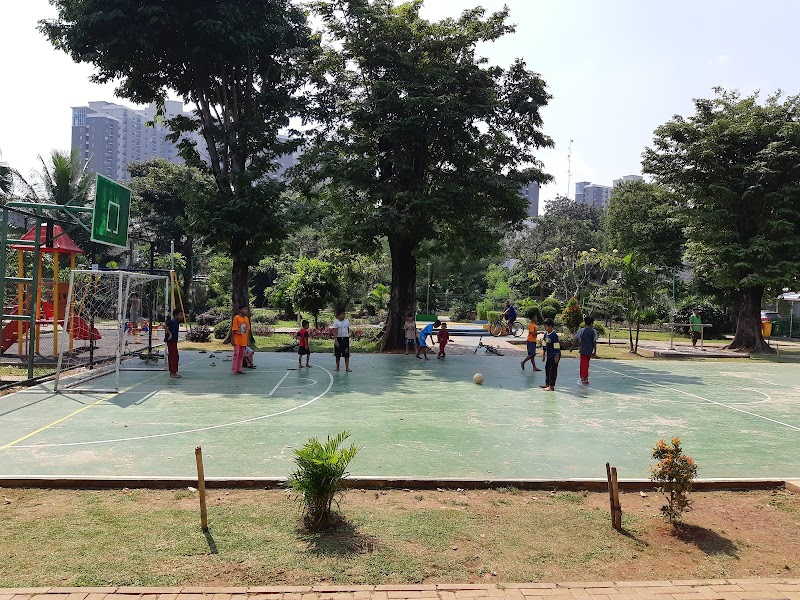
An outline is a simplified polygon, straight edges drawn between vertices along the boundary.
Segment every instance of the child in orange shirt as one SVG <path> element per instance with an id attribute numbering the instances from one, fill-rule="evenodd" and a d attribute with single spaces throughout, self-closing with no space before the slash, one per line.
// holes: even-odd
<path id="1" fill-rule="evenodd" d="M 232 340 L 234 347 L 233 353 L 232 370 L 232 374 L 243 374 L 242 366 L 245 349 L 248 345 L 250 329 L 249 312 L 248 306 L 240 306 L 239 313 L 233 318 L 232 325 Z"/>
<path id="2" fill-rule="evenodd" d="M 542 370 L 535 365 L 535 360 L 537 345 L 537 339 L 538 329 L 537 324 L 540 318 L 538 311 L 532 310 L 528 315 L 529 321 L 527 343 L 527 352 L 528 356 L 521 362 L 521 368 L 525 370 L 525 363 L 529 361 L 532 363 L 532 371 L 540 371 Z"/>
<path id="3" fill-rule="evenodd" d="M 439 352 L 436 357 L 441 359 L 445 358 L 445 347 L 449 340 L 449 334 L 446 323 L 441 323 L 441 328 L 437 335 L 437 340 L 439 344 Z"/>

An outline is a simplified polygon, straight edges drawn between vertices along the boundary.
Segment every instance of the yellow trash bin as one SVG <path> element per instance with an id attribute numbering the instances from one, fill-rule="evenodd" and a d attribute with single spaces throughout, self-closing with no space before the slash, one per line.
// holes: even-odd
<path id="1" fill-rule="evenodd" d="M 762 321 L 761 326 L 762 333 L 762 337 L 766 338 L 771 336 L 772 330 L 772 322 L 768 321 Z"/>

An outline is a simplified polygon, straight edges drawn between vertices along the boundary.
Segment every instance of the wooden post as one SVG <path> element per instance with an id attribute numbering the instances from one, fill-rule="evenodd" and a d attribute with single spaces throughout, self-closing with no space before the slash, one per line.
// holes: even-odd
<path id="1" fill-rule="evenodd" d="M 203 464 L 202 453 L 202 447 L 196 447 L 195 451 L 198 476 L 198 488 L 200 501 L 201 523 L 201 527 L 204 532 L 208 531 L 207 517 L 206 498 L 205 484 Z"/>
<path id="2" fill-rule="evenodd" d="M 622 530 L 622 512 L 619 497 L 617 474 L 617 470 L 616 467 L 611 467 L 609 463 L 606 463 L 608 485 L 612 523 L 612 527 L 618 531 Z"/>

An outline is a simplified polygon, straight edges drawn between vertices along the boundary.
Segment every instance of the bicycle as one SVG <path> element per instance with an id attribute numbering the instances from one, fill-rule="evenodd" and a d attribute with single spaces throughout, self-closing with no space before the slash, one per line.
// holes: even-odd
<path id="1" fill-rule="evenodd" d="M 520 337 L 525 329 L 522 324 L 515 320 L 513 324 L 509 327 L 507 318 L 501 317 L 496 321 L 490 323 L 489 330 L 492 336 L 499 337 L 505 328 L 507 334 L 511 334 L 515 337 Z"/>
<path id="2" fill-rule="evenodd" d="M 482 343 L 482 335 L 479 339 L 479 345 L 475 348 L 474 353 L 475 355 L 479 348 L 484 348 L 486 353 L 490 353 L 499 356 L 503 356 L 503 354 L 497 347 L 487 344 Z"/>

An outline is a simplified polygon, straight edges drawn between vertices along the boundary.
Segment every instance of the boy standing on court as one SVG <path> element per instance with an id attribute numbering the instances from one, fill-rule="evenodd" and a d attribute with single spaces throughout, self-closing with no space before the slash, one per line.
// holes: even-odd
<path id="1" fill-rule="evenodd" d="M 183 320 L 183 313 L 179 308 L 173 309 L 173 316 L 167 323 L 165 327 L 165 340 L 167 347 L 170 378 L 179 378 L 183 377 L 178 372 L 179 359 L 178 348 L 179 322 Z"/>
<path id="2" fill-rule="evenodd" d="M 428 360 L 427 353 L 428 349 L 427 340 L 428 336 L 432 336 L 434 328 L 440 328 L 441 322 L 437 319 L 434 323 L 430 323 L 427 325 L 420 331 L 418 339 L 418 346 L 416 354 L 416 358 L 420 358 L 420 352 L 422 352 L 425 360 Z"/>
<path id="3" fill-rule="evenodd" d="M 352 372 L 349 365 L 350 357 L 350 348 L 349 344 L 350 340 L 349 326 L 350 326 L 349 320 L 345 318 L 345 312 L 343 309 L 336 312 L 337 319 L 331 324 L 336 336 L 334 343 L 334 352 L 336 364 L 335 370 L 340 371 L 340 359 L 344 356 L 345 362 L 346 372 Z"/>
<path id="4" fill-rule="evenodd" d="M 540 316 L 537 310 L 531 310 L 527 315 L 529 320 L 527 342 L 527 356 L 521 363 L 521 367 L 524 371 L 526 361 L 532 362 L 532 371 L 540 371 L 542 370 L 535 365 L 535 360 L 537 349 L 537 341 L 538 329 L 537 324 L 539 320 Z"/>
<path id="5" fill-rule="evenodd" d="M 408 355 L 409 345 L 416 351 L 416 345 L 417 337 L 416 324 L 412 314 L 406 314 L 406 320 L 404 324 L 405 340 L 405 354 Z"/>
<path id="6" fill-rule="evenodd" d="M 250 324 L 248 316 L 248 307 L 245 305 L 240 307 L 237 315 L 233 317 L 232 326 L 232 341 L 234 345 L 232 367 L 232 374 L 244 374 L 242 369 L 244 353 L 249 341 Z"/>
<path id="7" fill-rule="evenodd" d="M 545 334 L 543 340 L 543 359 L 545 362 L 545 371 L 546 383 L 540 387 L 546 391 L 554 391 L 558 372 L 558 364 L 561 356 L 560 343 L 558 335 L 554 330 L 554 321 L 550 318 L 544 319 Z"/>
<path id="8" fill-rule="evenodd" d="M 439 345 L 439 353 L 437 354 L 437 358 L 444 359 L 446 355 L 445 352 L 445 347 L 449 340 L 449 334 L 446 323 L 443 322 L 437 336 L 437 340 Z"/>
<path id="9" fill-rule="evenodd" d="M 299 342 L 298 355 L 298 367 L 302 369 L 302 357 L 306 355 L 306 367 L 310 369 L 310 355 L 309 336 L 310 338 L 309 324 L 309 320 L 303 320 L 301 324 L 301 328 L 296 334 Z"/>
<path id="10" fill-rule="evenodd" d="M 588 373 L 589 371 L 589 363 L 591 358 L 597 358 L 596 349 L 598 336 L 597 331 L 593 328 L 594 318 L 588 315 L 584 320 L 585 326 L 579 329 L 576 335 L 576 339 L 580 342 L 580 367 L 579 371 L 580 375 L 580 380 L 583 385 L 589 385 Z"/>

